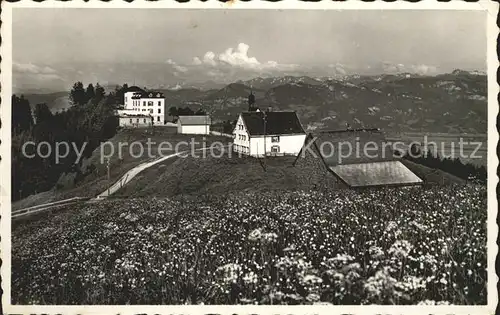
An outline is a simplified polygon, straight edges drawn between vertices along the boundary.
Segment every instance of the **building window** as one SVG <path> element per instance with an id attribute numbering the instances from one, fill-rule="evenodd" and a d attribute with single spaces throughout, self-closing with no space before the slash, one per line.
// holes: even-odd
<path id="1" fill-rule="evenodd" d="M 153 114 L 153 109 L 151 109 L 149 110 L 150 114 Z"/>
<path id="2" fill-rule="evenodd" d="M 131 125 L 133 122 L 131 117 L 130 120 Z"/>
<path id="3" fill-rule="evenodd" d="M 146 119 L 144 119 L 144 123 L 146 123 Z"/>
<path id="4" fill-rule="evenodd" d="M 158 109 L 158 113 L 160 114 L 161 113 L 161 109 Z"/>
<path id="5" fill-rule="evenodd" d="M 271 152 L 276 153 L 280 152 L 279 151 L 279 146 L 272 146 L 271 148 Z"/>
<path id="6" fill-rule="evenodd" d="M 136 122 L 139 123 L 139 118 L 138 119 L 137 117 Z"/>
<path id="7" fill-rule="evenodd" d="M 161 101 L 158 101 L 158 105 L 161 106 Z"/>
<path id="8" fill-rule="evenodd" d="M 158 122 L 160 122 L 160 116 L 158 116 L 157 119 Z"/>
<path id="9" fill-rule="evenodd" d="M 143 101 L 143 105 L 146 106 L 146 101 Z"/>
<path id="10" fill-rule="evenodd" d="M 279 143 L 280 139 L 280 137 L 278 136 L 274 136 L 271 138 L 271 142 L 274 143 Z"/>
<path id="11" fill-rule="evenodd" d="M 153 106 L 153 101 L 149 101 L 148 104 L 148 106 Z"/>

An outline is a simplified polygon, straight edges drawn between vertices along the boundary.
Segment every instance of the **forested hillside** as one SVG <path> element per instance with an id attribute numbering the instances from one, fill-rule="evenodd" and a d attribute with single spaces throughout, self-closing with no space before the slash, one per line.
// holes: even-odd
<path id="1" fill-rule="evenodd" d="M 76 147 L 79 151 L 83 149 L 83 157 L 88 157 L 95 148 L 99 146 L 100 142 L 113 136 L 116 132 L 118 122 L 114 114 L 115 106 L 123 96 L 123 87 L 119 87 L 115 91 L 108 93 L 97 83 L 95 87 L 90 83 L 86 89 L 81 82 L 76 82 L 67 98 L 71 101 L 71 107 L 64 111 L 53 114 L 46 103 L 39 103 L 32 106 L 24 96 L 12 95 L 12 199 L 17 200 L 34 193 L 49 190 L 57 184 L 64 185 L 65 178 L 60 176 L 66 172 L 71 171 L 77 173 L 76 177 L 85 175 L 89 170 L 81 166 L 81 159 L 75 164 L 77 158 Z M 56 143 L 66 143 L 70 146 L 67 156 L 56 162 Z M 48 145 L 41 146 L 39 152 L 33 156 L 37 145 L 46 141 Z M 66 147 L 60 144 L 60 155 L 64 155 Z M 25 155 L 22 146 L 30 141 L 36 144 L 25 146 Z M 68 180 L 78 180 L 77 177 Z M 43 159 L 40 155 L 48 157 Z"/>

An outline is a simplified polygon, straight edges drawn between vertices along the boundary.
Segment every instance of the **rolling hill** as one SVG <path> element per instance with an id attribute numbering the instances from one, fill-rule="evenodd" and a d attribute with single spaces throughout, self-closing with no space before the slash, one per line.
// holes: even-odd
<path id="1" fill-rule="evenodd" d="M 256 95 L 256 106 L 262 109 L 287 110 L 296 110 L 303 124 L 308 130 L 345 128 L 347 123 L 353 127 L 378 127 L 388 131 L 417 131 L 459 133 L 486 133 L 487 109 L 487 83 L 486 76 L 480 73 L 456 70 L 451 73 L 434 76 L 424 76 L 406 73 L 366 76 L 352 75 L 341 78 L 313 78 L 305 76 L 289 76 L 265 78 L 259 77 L 245 81 L 238 81 L 221 88 L 206 89 L 191 87 L 159 90 L 165 94 L 167 106 L 188 107 L 195 109 L 203 108 L 211 112 L 214 121 L 220 120 L 235 119 L 240 112 L 248 108 L 247 98 L 251 90 Z M 66 91 L 48 94 L 25 94 L 32 104 L 46 102 L 54 112 L 69 105 Z"/>

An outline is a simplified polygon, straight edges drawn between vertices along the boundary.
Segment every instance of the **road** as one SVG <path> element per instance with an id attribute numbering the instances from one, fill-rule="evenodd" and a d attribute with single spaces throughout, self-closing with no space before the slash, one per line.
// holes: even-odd
<path id="1" fill-rule="evenodd" d="M 103 192 L 97 196 L 98 200 L 100 198 L 107 197 L 111 195 L 120 189 L 134 178 L 138 174 L 144 170 L 168 159 L 170 159 L 178 156 L 186 152 L 179 152 L 174 154 L 173 154 L 162 157 L 149 162 L 142 163 L 135 167 L 131 169 L 126 173 L 117 181 L 113 185 L 109 187 Z"/>
<path id="2" fill-rule="evenodd" d="M 17 210 L 11 212 L 12 219 L 16 219 L 44 211 L 50 210 L 73 204 L 80 202 L 97 202 L 115 193 L 140 173 L 146 169 L 166 160 L 174 158 L 184 154 L 189 154 L 189 151 L 183 151 L 158 158 L 152 161 L 141 163 L 128 171 L 116 182 L 95 198 L 87 198 L 75 197 L 50 203 L 38 205 L 36 206 Z M 210 149 L 208 148 L 199 148 L 194 151 L 200 151 Z M 229 146 L 225 146 L 221 148 L 224 149 Z"/>

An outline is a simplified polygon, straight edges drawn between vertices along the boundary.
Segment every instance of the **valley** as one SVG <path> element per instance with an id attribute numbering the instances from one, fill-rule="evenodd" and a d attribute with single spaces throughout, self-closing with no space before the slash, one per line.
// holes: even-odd
<path id="1" fill-rule="evenodd" d="M 353 75 L 340 78 L 297 76 L 289 76 L 266 78 L 260 77 L 245 81 L 237 81 L 220 88 L 204 89 L 205 85 L 174 89 L 159 89 L 165 96 L 167 111 L 169 107 L 188 107 L 194 110 L 203 109 L 209 113 L 214 121 L 234 120 L 240 112 L 248 107 L 247 98 L 251 91 L 256 95 L 256 104 L 260 109 L 285 110 L 296 110 L 303 125 L 309 131 L 325 129 L 345 129 L 348 123 L 352 128 L 367 127 L 376 127 L 388 132 L 421 132 L 464 134 L 486 134 L 487 118 L 487 81 L 485 75 L 457 70 L 451 73 L 434 76 L 423 76 L 411 74 L 365 76 Z M 32 104 L 45 101 L 54 113 L 70 105 L 64 92 L 44 95 L 34 94 L 25 95 Z"/>

